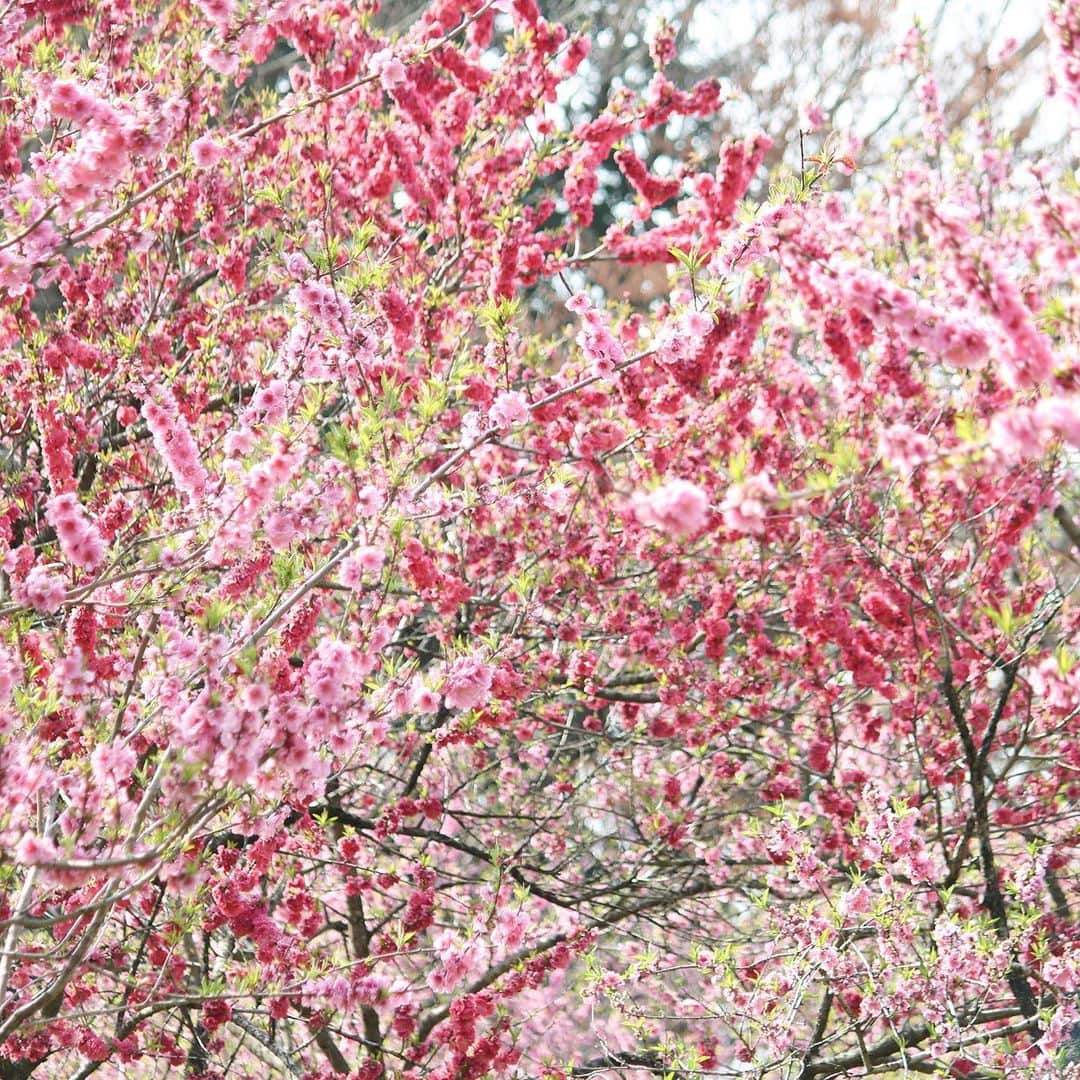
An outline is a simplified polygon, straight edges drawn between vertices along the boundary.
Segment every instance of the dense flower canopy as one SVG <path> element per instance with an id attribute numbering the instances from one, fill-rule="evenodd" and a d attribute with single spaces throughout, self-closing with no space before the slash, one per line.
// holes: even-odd
<path id="1" fill-rule="evenodd" d="M 922 139 L 899 147 L 891 172 L 836 190 L 857 165 L 826 135 L 787 173 L 761 176 L 769 138 L 750 131 L 704 161 L 679 126 L 723 109 L 722 86 L 668 81 L 674 39 L 653 43 L 654 78 L 578 124 L 560 109 L 589 40 L 544 19 L 534 0 L 437 0 L 402 37 L 381 36 L 370 3 L 335 0 L 20 0 L 0 10 L 0 557 L 0 1077 L 416 1077 L 722 1076 L 801 1080 L 854 1076 L 1059 1077 L 1080 1068 L 1072 1035 L 1080 989 L 1080 680 L 1076 452 L 1080 445 L 1080 192 L 1061 162 L 1017 159 L 1001 131 L 949 136 L 917 31 L 900 48 L 924 115 Z M 1080 101 L 1080 4 L 1067 0 L 1047 13 L 1061 95 Z M 603 291 L 610 262 L 666 266 L 670 290 L 645 309 Z M 616 169 L 635 192 L 597 246 L 585 250 L 601 176 Z M 668 132 L 679 161 L 641 159 L 646 131 Z"/>

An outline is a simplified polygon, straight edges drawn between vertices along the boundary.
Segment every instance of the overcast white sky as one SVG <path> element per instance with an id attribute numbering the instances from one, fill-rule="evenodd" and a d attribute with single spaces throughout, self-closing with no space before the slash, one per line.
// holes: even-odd
<path id="1" fill-rule="evenodd" d="M 836 7 L 852 12 L 869 9 L 888 12 L 892 39 L 898 44 L 917 16 L 925 27 L 938 26 L 936 58 L 943 83 L 947 82 L 950 72 L 948 57 L 950 50 L 976 41 L 991 40 L 991 56 L 995 56 L 1010 37 L 1024 43 L 1041 26 L 1046 8 L 1045 0 L 898 0 L 890 5 L 869 3 L 865 0 L 836 0 Z M 704 0 L 695 9 L 689 37 L 705 52 L 715 42 L 726 48 L 739 41 L 750 47 L 754 28 L 768 7 L 768 0 Z M 1029 65 L 1030 75 L 1004 103 L 996 122 L 1004 128 L 1016 124 L 1037 105 L 1039 112 L 1036 142 L 1054 142 L 1067 132 L 1067 112 L 1061 100 L 1046 98 L 1046 47 L 1040 61 Z M 841 109 L 835 118 L 837 125 L 865 133 L 893 108 L 903 84 L 896 69 L 883 71 L 880 80 L 867 85 L 866 110 L 857 116 Z M 800 15 L 796 4 L 794 13 L 780 16 L 795 25 Z M 769 60 L 779 66 L 789 62 L 789 57 L 778 56 Z M 648 7 L 661 13 L 667 4 L 662 0 Z"/>

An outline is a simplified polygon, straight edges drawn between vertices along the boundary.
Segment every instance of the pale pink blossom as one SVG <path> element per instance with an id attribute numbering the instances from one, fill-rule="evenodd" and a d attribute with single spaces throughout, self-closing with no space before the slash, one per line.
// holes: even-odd
<path id="1" fill-rule="evenodd" d="M 99 568 L 105 557 L 105 543 L 97 526 L 90 520 L 74 492 L 67 492 L 50 498 L 46 505 L 46 518 L 55 530 L 61 549 L 68 560 L 82 569 L 93 571 Z"/>
<path id="2" fill-rule="evenodd" d="M 371 57 L 371 66 L 378 76 L 382 88 L 389 94 L 396 87 L 406 80 L 407 74 L 404 64 L 388 50 L 382 50 Z"/>
<path id="3" fill-rule="evenodd" d="M 12 691 L 22 678 L 22 666 L 16 655 L 10 650 L 0 645 L 0 706 L 5 705 L 10 698 Z"/>
<path id="4" fill-rule="evenodd" d="M 235 11 L 235 0 L 197 0 L 197 5 L 206 19 L 220 28 L 224 28 L 228 26 Z"/>
<path id="5" fill-rule="evenodd" d="M 885 458 L 897 468 L 906 472 L 926 462 L 931 457 L 931 446 L 928 438 L 906 424 L 897 423 L 883 430 L 879 438 L 880 451 Z"/>
<path id="6" fill-rule="evenodd" d="M 227 52 L 217 45 L 207 42 L 202 45 L 199 51 L 199 55 L 203 62 L 214 71 L 219 74 L 227 77 L 235 75 L 240 69 L 240 59 L 233 53 Z"/>
<path id="7" fill-rule="evenodd" d="M 515 424 L 527 419 L 529 415 L 528 401 L 523 393 L 519 391 L 507 391 L 497 396 L 489 409 L 489 417 L 498 429 L 502 431 L 508 430 Z"/>
<path id="8" fill-rule="evenodd" d="M 287 383 L 282 379 L 274 379 L 258 389 L 252 397 L 251 402 L 251 407 L 261 414 L 264 422 L 271 425 L 277 424 L 285 417 L 288 393 Z"/>
<path id="9" fill-rule="evenodd" d="M 93 121 L 100 113 L 100 100 L 84 87 L 67 80 L 60 80 L 53 85 L 50 95 L 50 103 L 53 111 L 57 116 L 71 120 L 80 125 L 85 125 Z"/>
<path id="10" fill-rule="evenodd" d="M 199 459 L 197 448 L 189 426 L 180 411 L 172 392 L 164 387 L 159 387 L 143 403 L 142 412 L 156 449 L 164 461 L 178 490 L 193 500 L 200 497 L 208 485 L 208 476 Z"/>
<path id="11" fill-rule="evenodd" d="M 427 688 L 423 688 L 416 693 L 413 700 L 412 707 L 413 711 L 420 714 L 433 714 L 437 712 L 439 705 L 439 697 L 435 692 Z"/>
<path id="12" fill-rule="evenodd" d="M 495 927 L 491 935 L 492 944 L 497 948 L 512 952 L 522 945 L 528 926 L 528 921 L 522 912 L 503 910 L 498 914 Z"/>
<path id="13" fill-rule="evenodd" d="M 383 505 L 385 496 L 382 490 L 374 484 L 368 484 L 357 493 L 357 511 L 365 517 L 371 517 L 378 513 Z"/>
<path id="14" fill-rule="evenodd" d="M 731 486 L 725 495 L 720 507 L 725 525 L 732 531 L 757 535 L 764 533 L 768 509 L 768 503 L 778 494 L 768 474 L 761 473 Z"/>
<path id="15" fill-rule="evenodd" d="M 343 327 L 347 326 L 352 317 L 352 305 L 330 286 L 318 280 L 308 280 L 291 288 L 289 295 L 292 301 L 311 323 L 330 333 L 340 333 Z"/>
<path id="16" fill-rule="evenodd" d="M 1075 447 L 1080 447 L 1080 398 L 1073 396 L 1071 397 L 1054 397 L 1041 400 L 1035 408 L 1035 414 L 1040 424 L 1052 434 L 1060 437 Z"/>
<path id="17" fill-rule="evenodd" d="M 59 609 L 65 600 L 67 591 L 64 579 L 42 567 L 35 567 L 30 570 L 16 595 L 17 599 L 21 596 L 30 607 L 41 613 L 52 613 Z"/>
<path id="18" fill-rule="evenodd" d="M 634 502 L 634 511 L 640 522 L 673 536 L 686 536 L 698 532 L 707 523 L 709 511 L 709 500 L 704 490 L 696 484 L 680 478 L 670 481 L 648 494 L 639 495 Z"/>
<path id="19" fill-rule="evenodd" d="M 461 942 L 453 930 L 444 930 L 433 939 L 433 944 L 440 966 L 428 976 L 428 984 L 433 990 L 444 992 L 454 989 L 471 976 L 476 969 L 480 951 L 468 942 Z"/>
<path id="20" fill-rule="evenodd" d="M 576 336 L 576 340 L 593 373 L 601 377 L 610 377 L 626 359 L 626 352 L 621 342 L 612 334 L 607 317 L 594 307 L 585 294 L 576 294 L 565 303 L 568 310 L 581 316 L 582 328 Z"/>
<path id="21" fill-rule="evenodd" d="M 291 544 L 299 531 L 295 515 L 286 511 L 274 511 L 267 516 L 264 525 L 264 530 L 270 546 L 275 550 L 283 550 Z"/>
<path id="22" fill-rule="evenodd" d="M 94 674 L 87 666 L 81 648 L 76 647 L 62 658 L 54 669 L 54 676 L 59 686 L 62 695 L 69 698 L 79 698 L 94 684 Z"/>
<path id="23" fill-rule="evenodd" d="M 91 767 L 97 782 L 104 787 L 118 787 L 128 782 L 137 763 L 137 755 L 129 745 L 117 742 L 110 742 L 99 745 L 91 755 Z"/>
<path id="24" fill-rule="evenodd" d="M 1043 440 L 1043 429 L 1035 409 L 1030 407 L 1019 407 L 996 414 L 991 421 L 989 429 L 989 443 L 992 449 L 1010 462 L 1038 456 L 1042 452 Z"/>
<path id="25" fill-rule="evenodd" d="M 14 850 L 14 862 L 24 865 L 41 865 L 57 861 L 59 854 L 56 844 L 51 838 L 44 838 L 28 832 L 20 840 Z"/>
<path id="26" fill-rule="evenodd" d="M 494 673 L 494 669 L 476 656 L 466 656 L 454 662 L 447 671 L 444 678 L 442 689 L 445 700 L 450 707 L 462 710 L 474 709 L 486 702 L 489 696 Z"/>
<path id="27" fill-rule="evenodd" d="M 340 584 L 351 590 L 356 591 L 361 588 L 363 581 L 363 569 L 356 556 L 352 555 L 342 560 L 338 568 L 338 579 Z"/>

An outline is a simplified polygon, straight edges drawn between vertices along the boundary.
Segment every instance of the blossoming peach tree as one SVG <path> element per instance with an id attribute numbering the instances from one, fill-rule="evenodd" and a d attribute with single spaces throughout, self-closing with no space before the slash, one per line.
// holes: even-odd
<path id="1" fill-rule="evenodd" d="M 803 1079 L 858 1076 L 1059 1077 L 1073 1071 L 1080 968 L 1080 697 L 1077 492 L 1080 198 L 1060 165 L 1017 161 L 988 121 L 965 137 L 944 133 L 917 33 L 899 56 L 919 80 L 924 134 L 898 151 L 895 172 L 841 197 L 832 178 L 853 166 L 828 139 L 765 187 L 763 135 L 728 140 L 718 161 L 641 161 L 639 135 L 717 113 L 722 89 L 669 82 L 670 39 L 654 42 L 655 74 L 645 94 L 618 93 L 594 120 L 569 127 L 556 105 L 587 53 L 587 40 L 545 21 L 533 0 L 440 0 L 400 39 L 379 36 L 372 3 L 337 0 L 12 0 L 0 12 L 0 557 L 0 1077 L 433 1077 L 710 1076 Z M 594 284 L 609 261 L 669 265 L 671 290 L 648 310 L 634 310 Z M 1062 94 L 1080 98 L 1080 5 L 1050 11 Z M 585 250 L 599 181 L 617 168 L 636 194 L 597 246 Z M 553 296 L 568 309 L 556 334 L 532 323 Z"/>

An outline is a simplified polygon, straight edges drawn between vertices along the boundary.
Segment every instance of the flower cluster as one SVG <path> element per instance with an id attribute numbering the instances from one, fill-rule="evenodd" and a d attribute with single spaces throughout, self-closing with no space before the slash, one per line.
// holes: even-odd
<path id="1" fill-rule="evenodd" d="M 688 480 L 676 479 L 667 482 L 648 494 L 639 495 L 634 502 L 634 511 L 639 521 L 676 537 L 693 535 L 701 530 L 707 523 L 709 514 L 709 499 L 702 488 Z"/>
<path id="2" fill-rule="evenodd" d="M 598 311 L 583 293 L 570 298 L 566 304 L 567 309 L 580 316 L 583 324 L 576 339 L 592 373 L 605 378 L 610 378 L 626 359 L 626 351 L 621 342 L 612 334 L 609 322 L 602 312 Z"/>
<path id="3" fill-rule="evenodd" d="M 442 692 L 447 705 L 458 710 L 468 710 L 478 707 L 487 701 L 493 683 L 494 669 L 477 656 L 473 655 L 460 658 L 451 664 L 445 672 L 442 685 Z"/>
<path id="4" fill-rule="evenodd" d="M 154 441 L 154 445 L 167 467 L 177 488 L 191 499 L 199 499 L 207 489 L 208 476 L 199 458 L 198 451 L 190 428 L 182 414 L 171 391 L 163 387 L 159 387 L 143 401 L 142 413 Z"/>
<path id="5" fill-rule="evenodd" d="M 55 531 L 65 557 L 75 566 L 88 571 L 96 571 L 105 558 L 105 543 L 97 526 L 90 520 L 74 492 L 67 492 L 51 497 L 46 504 L 46 518 Z"/>
<path id="6" fill-rule="evenodd" d="M 67 587 L 63 578 L 43 567 L 38 566 L 30 570 L 15 592 L 16 598 L 40 613 L 51 613 L 58 610 L 64 602 L 67 594 Z"/>
<path id="7" fill-rule="evenodd" d="M 933 353 L 952 366 L 974 368 L 985 363 L 989 355 L 992 339 L 985 321 L 974 315 L 960 311 L 949 311 L 920 299 L 916 293 L 893 282 L 871 270 L 853 266 L 844 266 L 836 275 L 833 287 L 851 307 L 867 316 L 877 326 L 892 329 L 904 337 L 911 347 Z"/>
<path id="8" fill-rule="evenodd" d="M 730 486 L 720 504 L 720 510 L 725 526 L 735 532 L 761 535 L 765 530 L 770 503 L 778 493 L 769 475 L 762 473 L 751 476 Z"/>
<path id="9" fill-rule="evenodd" d="M 1055 59 L 1060 86 L 1073 108 L 1080 114 L 1080 5 L 1074 0 L 1053 0 L 1049 7 L 1047 18 L 1048 35 L 1057 47 Z"/>

